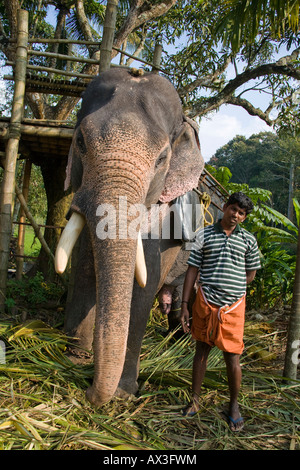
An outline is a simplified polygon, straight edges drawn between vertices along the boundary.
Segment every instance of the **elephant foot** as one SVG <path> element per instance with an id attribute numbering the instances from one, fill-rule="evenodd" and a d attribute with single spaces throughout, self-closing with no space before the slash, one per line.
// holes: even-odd
<path id="1" fill-rule="evenodd" d="M 87 389 L 86 393 L 86 397 L 87 399 L 93 406 L 98 407 L 102 406 L 113 398 L 111 395 L 104 395 L 101 393 L 92 385 Z"/>
<path id="2" fill-rule="evenodd" d="M 99 395 L 95 390 L 93 386 L 92 386 L 88 388 L 85 394 L 86 398 L 91 404 L 92 405 L 98 407 L 96 406 L 101 406 L 105 404 L 106 403 L 105 401 L 100 399 Z"/>
<path id="3" fill-rule="evenodd" d="M 93 359 L 93 355 L 90 352 L 73 347 L 68 347 L 67 354 L 66 352 L 66 357 L 74 364 L 88 364 L 92 363 Z"/>
<path id="4" fill-rule="evenodd" d="M 94 387 L 95 386 L 92 386 L 87 389 L 86 393 L 86 397 L 87 399 L 93 406 L 98 407 L 102 406 L 113 398 L 117 398 L 121 399 L 125 401 L 128 401 L 134 398 L 134 394 L 129 393 L 119 387 L 117 389 L 113 397 L 109 396 L 106 397 L 99 393 Z"/>
<path id="5" fill-rule="evenodd" d="M 128 392 L 125 390 L 119 387 L 118 387 L 114 395 L 116 398 L 120 398 L 120 399 L 128 401 L 134 398 L 135 396 L 135 394 Z"/>

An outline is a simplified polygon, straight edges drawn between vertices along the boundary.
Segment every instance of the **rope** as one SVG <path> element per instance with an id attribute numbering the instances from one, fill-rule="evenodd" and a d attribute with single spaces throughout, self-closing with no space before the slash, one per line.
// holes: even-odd
<path id="1" fill-rule="evenodd" d="M 9 138 L 16 139 L 20 140 L 21 136 L 21 123 L 10 123 L 9 128 Z"/>
<path id="2" fill-rule="evenodd" d="M 210 211 L 208 210 L 211 203 L 211 198 L 209 194 L 205 192 L 201 192 L 198 190 L 194 188 L 194 191 L 198 194 L 200 203 L 203 207 L 204 219 L 204 226 L 212 225 L 214 222 L 213 216 L 212 215 Z M 208 221 L 206 217 L 207 215 L 210 219 L 210 222 L 209 219 Z"/>

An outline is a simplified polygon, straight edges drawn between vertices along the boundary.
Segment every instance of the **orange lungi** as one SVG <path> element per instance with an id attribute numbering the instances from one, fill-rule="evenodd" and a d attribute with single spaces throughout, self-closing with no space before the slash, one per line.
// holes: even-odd
<path id="1" fill-rule="evenodd" d="M 193 307 L 193 311 L 191 332 L 194 339 L 198 341 L 204 342 L 212 346 L 217 346 L 220 350 L 237 354 L 241 354 L 244 348 L 243 340 L 245 316 L 245 296 L 230 306 L 226 305 L 222 307 L 210 304 L 207 300 L 201 286 L 200 286 L 197 292 L 196 298 Z"/>

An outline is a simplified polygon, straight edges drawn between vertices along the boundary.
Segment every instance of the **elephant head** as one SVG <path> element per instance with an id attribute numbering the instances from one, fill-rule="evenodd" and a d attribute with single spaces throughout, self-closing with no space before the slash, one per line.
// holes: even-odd
<path id="1" fill-rule="evenodd" d="M 139 279 L 139 283 L 144 285 L 146 281 L 144 268 L 136 267 L 136 258 L 143 258 L 143 254 L 137 248 L 141 241 L 138 236 L 128 238 L 127 227 L 133 219 L 129 208 L 141 203 L 147 208 L 156 203 L 167 203 L 196 186 L 204 164 L 201 154 L 196 129 L 183 114 L 179 97 L 172 84 L 166 79 L 156 74 L 146 73 L 139 77 L 124 69 L 115 68 L 101 74 L 91 82 L 84 94 L 70 151 L 67 171 L 66 186 L 72 185 L 75 194 L 71 206 L 72 215 L 64 231 L 56 253 L 57 271 L 63 271 L 73 243 L 85 223 L 88 227 L 93 250 L 96 279 L 96 316 L 93 347 L 95 372 L 92 386 L 87 391 L 87 398 L 94 404 L 99 405 L 111 399 L 118 385 L 125 359 L 132 293 L 135 271 Z M 107 215 L 110 208 L 115 218 L 116 229 L 111 237 Z M 99 226 L 103 221 L 108 237 L 99 237 Z M 120 198 L 127 203 L 120 209 Z M 121 224 L 126 219 L 127 225 Z"/>

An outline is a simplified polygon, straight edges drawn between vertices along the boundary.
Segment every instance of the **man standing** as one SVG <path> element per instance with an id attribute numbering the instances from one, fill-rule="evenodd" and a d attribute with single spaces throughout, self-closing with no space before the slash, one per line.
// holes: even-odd
<path id="1" fill-rule="evenodd" d="M 231 195 L 223 208 L 223 218 L 215 224 L 204 228 L 199 232 L 195 246 L 190 255 L 183 290 L 181 313 L 181 323 L 185 333 L 190 331 L 188 303 L 194 284 L 199 273 L 199 286 L 193 308 L 191 333 L 196 342 L 196 349 L 193 366 L 192 393 L 192 401 L 182 413 L 186 416 L 193 416 L 199 409 L 199 396 L 206 369 L 208 355 L 212 347 L 216 346 L 223 351 L 227 372 L 230 395 L 229 413 L 228 417 L 230 429 L 237 432 L 243 428 L 244 422 L 239 411 L 238 398 L 241 382 L 241 370 L 239 358 L 244 348 L 243 338 L 245 314 L 245 306 L 246 286 L 254 279 L 256 272 L 260 267 L 259 253 L 255 237 L 239 225 L 253 209 L 253 204 L 250 198 L 240 192 Z"/>

